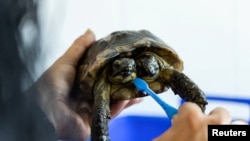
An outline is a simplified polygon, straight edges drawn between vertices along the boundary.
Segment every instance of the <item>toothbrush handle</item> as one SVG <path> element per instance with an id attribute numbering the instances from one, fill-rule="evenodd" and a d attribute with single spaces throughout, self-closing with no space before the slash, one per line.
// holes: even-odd
<path id="1" fill-rule="evenodd" d="M 147 89 L 146 92 L 151 95 L 154 99 L 164 110 L 169 118 L 172 119 L 175 114 L 177 114 L 178 110 L 177 112 L 177 109 L 171 106 L 166 103 L 161 99 L 151 90 Z"/>

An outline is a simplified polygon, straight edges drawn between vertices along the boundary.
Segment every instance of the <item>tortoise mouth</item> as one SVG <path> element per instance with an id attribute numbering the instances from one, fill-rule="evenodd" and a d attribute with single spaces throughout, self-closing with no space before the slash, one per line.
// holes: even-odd
<path id="1" fill-rule="evenodd" d="M 124 78 L 123 82 L 126 83 L 127 82 L 131 82 L 137 77 L 136 73 L 130 73 L 132 74 Z"/>
<path id="2" fill-rule="evenodd" d="M 146 93 L 147 92 L 137 90 L 135 92 L 135 97 L 145 97 L 149 95 Z"/>
<path id="3" fill-rule="evenodd" d="M 133 83 L 132 82 L 137 76 L 135 72 L 132 72 L 132 73 L 124 75 L 120 75 L 113 77 L 111 77 L 109 78 L 112 83 L 121 84 L 128 83 L 129 82 Z"/>
<path id="4" fill-rule="evenodd" d="M 127 74 L 123 76 L 122 83 L 132 82 L 136 77 L 137 76 L 136 73 L 132 72 L 134 73 Z M 124 76 L 125 76 L 125 77 L 124 78 Z"/>
<path id="5" fill-rule="evenodd" d="M 158 71 L 155 75 L 149 76 L 141 76 L 141 78 L 142 78 L 147 82 L 152 82 L 156 80 L 159 76 L 159 72 Z"/>

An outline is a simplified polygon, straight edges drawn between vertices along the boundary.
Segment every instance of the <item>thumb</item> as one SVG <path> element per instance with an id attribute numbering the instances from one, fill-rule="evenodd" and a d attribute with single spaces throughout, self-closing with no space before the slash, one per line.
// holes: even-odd
<path id="1" fill-rule="evenodd" d="M 78 62 L 84 53 L 90 46 L 95 40 L 95 36 L 93 32 L 89 29 L 83 34 L 83 35 L 76 39 L 72 45 L 70 47 L 65 53 L 62 57 L 63 57 L 64 61 L 66 61 L 67 64 L 72 64 L 72 66 L 76 66 Z"/>

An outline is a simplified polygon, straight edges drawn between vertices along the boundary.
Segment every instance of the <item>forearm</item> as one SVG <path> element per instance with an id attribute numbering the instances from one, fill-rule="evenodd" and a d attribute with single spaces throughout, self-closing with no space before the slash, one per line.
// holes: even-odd
<path id="1" fill-rule="evenodd" d="M 3 103 L 1 103 L 0 112 L 0 130 L 5 134 L 1 134 L 1 140 L 9 140 L 7 139 L 19 140 L 22 138 L 24 138 L 28 140 L 34 140 L 32 141 L 38 140 L 55 141 L 57 138 L 54 129 L 52 125 L 48 120 L 43 112 L 37 104 L 36 102 L 22 94 L 16 94 L 16 95 L 9 99 Z"/>

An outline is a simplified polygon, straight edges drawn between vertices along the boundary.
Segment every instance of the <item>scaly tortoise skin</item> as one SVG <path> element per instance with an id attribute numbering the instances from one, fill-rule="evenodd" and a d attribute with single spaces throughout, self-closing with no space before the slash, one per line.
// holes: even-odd
<path id="1" fill-rule="evenodd" d="M 144 79 L 148 83 L 150 88 L 158 94 L 168 90 L 169 87 L 184 100 L 193 102 L 199 105 L 199 106 L 204 113 L 207 103 L 205 95 L 201 89 L 190 79 L 182 72 L 183 68 L 183 62 L 175 51 L 160 39 L 145 29 L 138 31 L 119 31 L 111 33 L 110 35 L 95 42 L 84 55 L 80 62 L 76 78 L 76 94 L 81 97 L 80 99 L 87 102 L 94 107 L 92 109 L 84 104 L 81 108 L 84 112 L 89 111 L 92 116 L 91 135 L 91 139 L 94 141 L 108 141 L 110 140 L 108 132 L 108 123 L 110 119 L 110 103 L 116 100 L 123 100 L 146 96 L 143 92 L 138 92 L 132 82 L 133 79 L 137 77 Z"/>

